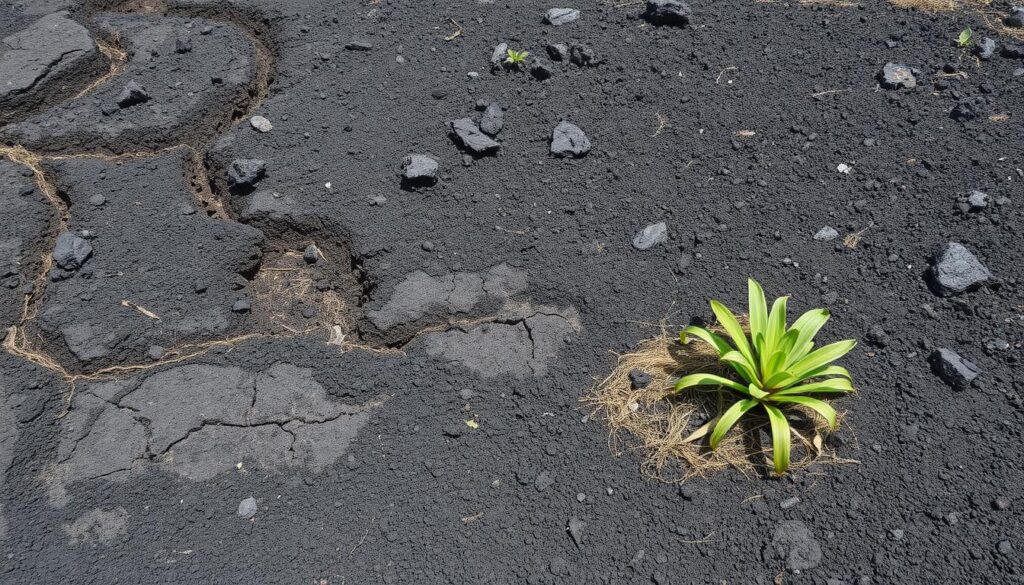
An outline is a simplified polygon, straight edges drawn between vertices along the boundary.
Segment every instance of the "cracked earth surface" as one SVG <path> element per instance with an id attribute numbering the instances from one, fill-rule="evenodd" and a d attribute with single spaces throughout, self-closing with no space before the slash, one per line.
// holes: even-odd
<path id="1" fill-rule="evenodd" d="M 888 4 L 695 2 L 688 27 L 642 17 L 643 3 L 589 2 L 576 21 L 555 25 L 541 2 L 348 2 L 245 0 L 21 0 L 0 3 L 0 325 L 5 331 L 0 373 L 0 583 L 140 583 L 825 583 L 1010 583 L 1022 581 L 1020 300 L 1021 92 L 1015 32 L 995 22 L 1011 5 L 938 13 L 898 9 Z M 640 340 L 707 317 L 709 296 L 737 306 L 748 274 L 801 305 L 832 308 L 829 335 L 865 340 L 849 361 L 862 398 L 843 402 L 848 424 L 828 442 L 850 465 L 816 467 L 782 480 L 726 473 L 676 486 L 643 478 L 636 455 L 609 442 L 606 428 L 579 405 L 579 398 Z M 939 296 L 926 275 L 935 249 L 955 240 L 985 263 L 986 283 Z M 933 374 L 927 358 L 934 347 L 956 348 L 982 375 L 957 395 Z M 1004 48 L 991 60 L 949 43 L 966 25 Z M 886 62 L 911 66 L 916 88 L 885 89 L 876 77 Z M 523 71 L 491 64 L 500 42 L 532 54 Z M 460 138 L 449 123 L 468 118 L 471 132 Z M 429 176 L 408 176 L 414 158 Z"/>

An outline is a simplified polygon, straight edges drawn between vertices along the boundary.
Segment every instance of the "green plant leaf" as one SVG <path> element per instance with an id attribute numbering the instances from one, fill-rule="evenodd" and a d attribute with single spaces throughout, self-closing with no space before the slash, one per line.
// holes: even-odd
<path id="1" fill-rule="evenodd" d="M 721 415 L 712 432 L 709 442 L 711 449 L 716 449 L 724 436 L 738 421 L 745 413 L 758 404 L 758 401 L 753 399 L 745 399 L 739 401 L 734 404 Z"/>
<path id="2" fill-rule="evenodd" d="M 720 357 L 720 360 L 727 363 L 748 383 L 760 385 L 755 367 L 738 351 L 734 350 Z"/>
<path id="3" fill-rule="evenodd" d="M 787 307 L 788 297 L 779 297 L 774 302 L 768 320 L 765 349 L 769 357 L 775 352 L 786 332 L 786 327 Z"/>
<path id="4" fill-rule="evenodd" d="M 675 389 L 677 392 L 687 388 L 698 386 L 723 386 L 737 391 L 745 395 L 749 394 L 748 388 L 734 381 L 724 377 L 705 373 L 698 373 L 685 376 L 676 382 Z"/>
<path id="5" fill-rule="evenodd" d="M 827 380 L 789 387 L 772 393 L 771 396 L 779 396 L 802 395 L 820 393 L 848 393 L 854 390 L 850 380 L 843 378 L 832 378 Z"/>
<path id="6" fill-rule="evenodd" d="M 802 358 L 786 370 L 799 380 L 805 380 L 812 372 L 821 367 L 827 365 L 849 353 L 856 345 L 856 340 L 844 340 L 821 347 Z"/>
<path id="7" fill-rule="evenodd" d="M 785 371 L 780 371 L 775 373 L 764 381 L 764 387 L 768 389 L 772 389 L 776 391 L 787 387 L 797 381 L 792 375 Z"/>
<path id="8" fill-rule="evenodd" d="M 789 466 L 791 442 L 790 437 L 790 427 L 788 422 L 784 415 L 777 407 L 764 403 L 762 404 L 767 412 L 771 427 L 773 442 L 773 456 L 775 472 L 780 475 L 784 473 Z"/>
<path id="9" fill-rule="evenodd" d="M 796 331 L 796 337 L 785 366 L 789 366 L 805 356 L 813 347 L 812 341 L 815 336 L 830 318 L 830 312 L 825 309 L 813 309 L 800 316 L 793 324 L 790 331 Z"/>
<path id="10" fill-rule="evenodd" d="M 842 377 L 852 381 L 852 376 L 846 368 L 836 365 L 828 365 L 820 368 L 808 374 L 805 379 L 836 376 Z"/>
<path id="11" fill-rule="evenodd" d="M 836 411 L 829 405 L 820 399 L 804 396 L 774 396 L 769 399 L 774 403 L 797 404 L 811 408 L 821 415 L 829 424 L 833 431 L 837 426 L 837 418 Z"/>
<path id="12" fill-rule="evenodd" d="M 712 300 L 710 304 L 718 322 L 729 335 L 738 350 L 751 364 L 755 363 L 749 343 L 745 332 L 731 311 L 720 302 Z"/>
<path id="13" fill-rule="evenodd" d="M 732 346 L 720 336 L 704 328 L 695 326 L 688 326 L 680 332 L 680 341 L 683 345 L 687 345 L 691 341 L 687 337 L 691 335 L 714 347 L 720 356 L 734 350 Z"/>
<path id="14" fill-rule="evenodd" d="M 962 48 L 967 47 L 970 43 L 973 36 L 973 32 L 971 28 L 967 28 L 959 33 L 957 40 L 958 46 Z"/>
<path id="15" fill-rule="evenodd" d="M 763 335 L 767 326 L 768 315 L 766 301 L 763 289 L 754 279 L 748 278 L 748 303 L 750 334 L 750 338 L 756 342 L 759 336 Z"/>

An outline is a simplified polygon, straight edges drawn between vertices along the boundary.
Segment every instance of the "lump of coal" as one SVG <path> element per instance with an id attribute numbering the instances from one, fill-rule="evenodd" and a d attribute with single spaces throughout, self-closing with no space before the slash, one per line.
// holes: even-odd
<path id="1" fill-rule="evenodd" d="M 887 63 L 878 75 L 879 82 L 885 89 L 911 89 L 917 86 L 917 77 L 918 71 L 906 65 L 891 63 Z"/>
<path id="2" fill-rule="evenodd" d="M 586 155 L 591 150 L 591 145 L 590 141 L 583 131 L 577 126 L 571 123 L 563 121 L 558 124 L 553 130 L 550 148 L 552 154 L 560 157 L 564 157 L 568 156 L 578 158 Z"/>
<path id="3" fill-rule="evenodd" d="M 500 144 L 482 132 L 478 126 L 469 118 L 464 118 L 450 122 L 450 126 L 458 141 L 464 148 L 474 154 L 479 156 L 496 154 L 500 148 Z"/>
<path id="4" fill-rule="evenodd" d="M 63 232 L 57 239 L 55 247 L 52 253 L 53 259 L 59 267 L 67 271 L 71 271 L 76 270 L 82 266 L 92 254 L 93 250 L 88 241 L 70 232 Z"/>
<path id="5" fill-rule="evenodd" d="M 492 102 L 487 107 L 482 115 L 479 127 L 481 131 L 489 135 L 493 136 L 500 132 L 503 127 L 504 115 L 501 106 L 496 102 Z"/>
<path id="6" fill-rule="evenodd" d="M 265 177 L 267 167 L 265 161 L 257 159 L 236 159 L 230 164 L 227 175 L 229 187 L 233 189 L 249 189 L 253 187 L 261 180 Z"/>
<path id="7" fill-rule="evenodd" d="M 117 103 L 121 108 L 125 108 L 144 103 L 150 99 L 150 96 L 146 89 L 134 81 L 129 81 L 122 90 L 117 99 Z"/>
<path id="8" fill-rule="evenodd" d="M 929 357 L 933 372 L 956 391 L 964 391 L 981 372 L 977 365 L 951 350 L 944 348 L 937 348 Z"/>
<path id="9" fill-rule="evenodd" d="M 419 154 L 410 154 L 403 160 L 403 181 L 409 184 L 433 184 L 436 180 L 437 173 L 439 166 L 437 161 L 431 157 Z"/>
<path id="10" fill-rule="evenodd" d="M 550 8 L 545 15 L 545 22 L 555 26 L 559 26 L 576 21 L 580 16 L 580 12 L 578 9 L 568 8 Z"/>
<path id="11" fill-rule="evenodd" d="M 934 256 L 928 274 L 929 283 L 936 294 L 946 297 L 953 296 L 978 287 L 992 279 L 993 275 L 977 258 L 960 243 L 950 242 L 941 251 Z"/>
<path id="12" fill-rule="evenodd" d="M 684 26 L 689 23 L 692 12 L 691 8 L 686 3 L 681 0 L 648 0 L 646 6 L 644 17 L 650 22 L 657 24 Z"/>

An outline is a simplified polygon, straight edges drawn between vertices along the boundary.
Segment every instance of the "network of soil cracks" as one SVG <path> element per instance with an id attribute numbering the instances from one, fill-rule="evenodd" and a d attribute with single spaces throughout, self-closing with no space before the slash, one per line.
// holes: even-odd
<path id="1" fill-rule="evenodd" d="M 1005 2 L 660 0 L 556 6 L 536 2 L 184 0 L 17 0 L 0 5 L 0 358 L 0 583 L 97 583 L 1010 583 L 1024 581 L 1021 328 L 1021 188 L 1024 177 L 1024 12 Z M 804 444 L 807 461 L 782 478 L 766 466 L 767 428 L 757 418 L 730 442 L 730 457 L 664 448 L 664 433 L 689 433 L 715 415 L 717 401 L 669 411 L 659 392 L 671 382 L 674 333 L 683 325 L 710 320 L 709 297 L 742 307 L 750 275 L 772 295 L 790 294 L 792 311 L 826 305 L 834 315 L 821 337 L 861 341 L 847 360 L 859 393 L 838 403 L 845 414 L 839 431 Z M 611 431 L 591 392 L 608 374 L 622 389 Z M 655 378 L 650 395 L 627 383 L 635 366 Z M 520 67 L 503 62 L 508 48 L 530 53 Z"/>

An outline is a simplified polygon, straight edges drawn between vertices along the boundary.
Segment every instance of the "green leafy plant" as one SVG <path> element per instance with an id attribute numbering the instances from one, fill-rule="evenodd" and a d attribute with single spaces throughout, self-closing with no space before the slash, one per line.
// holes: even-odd
<path id="1" fill-rule="evenodd" d="M 959 33 L 957 40 L 957 43 L 960 48 L 965 48 L 970 44 L 973 37 L 973 33 L 972 29 L 968 27 Z"/>
<path id="2" fill-rule="evenodd" d="M 814 337 L 831 316 L 827 309 L 813 309 L 803 314 L 787 329 L 787 296 L 775 300 L 769 313 L 762 287 L 752 279 L 748 279 L 749 335 L 734 314 L 716 299 L 710 301 L 712 311 L 731 342 L 706 328 L 691 325 L 680 332 L 680 341 L 684 344 L 691 342 L 691 336 L 713 346 L 721 363 L 727 364 L 737 375 L 737 380 L 710 373 L 696 373 L 684 376 L 675 385 L 676 392 L 698 386 L 716 386 L 734 391 L 741 398 L 723 412 L 713 424 L 710 439 L 710 448 L 715 449 L 729 430 L 745 415 L 760 405 L 768 415 L 773 439 L 773 459 L 776 473 L 781 474 L 789 467 L 791 446 L 790 439 L 791 430 L 785 411 L 794 406 L 803 406 L 811 409 L 823 417 L 833 430 L 837 425 L 837 414 L 831 406 L 815 396 L 849 393 L 854 390 L 849 372 L 843 367 L 831 364 L 855 348 L 855 340 L 840 341 L 815 349 Z"/>
<path id="3" fill-rule="evenodd" d="M 518 67 L 525 63 L 525 61 L 529 54 L 527 51 L 520 51 L 512 49 L 507 49 L 507 56 L 504 62 L 512 66 Z"/>

